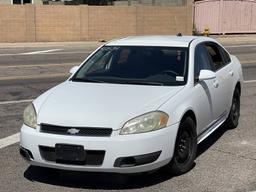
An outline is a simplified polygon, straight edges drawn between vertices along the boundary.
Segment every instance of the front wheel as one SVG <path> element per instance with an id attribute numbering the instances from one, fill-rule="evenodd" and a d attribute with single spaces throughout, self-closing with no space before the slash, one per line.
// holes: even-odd
<path id="1" fill-rule="evenodd" d="M 175 148 L 173 158 L 170 163 L 166 166 L 167 171 L 175 175 L 180 175 L 187 172 L 193 167 L 195 158 L 196 158 L 197 146 L 197 139 L 196 126 L 194 121 L 191 117 L 187 117 L 183 120 L 182 120 L 177 134 Z"/>

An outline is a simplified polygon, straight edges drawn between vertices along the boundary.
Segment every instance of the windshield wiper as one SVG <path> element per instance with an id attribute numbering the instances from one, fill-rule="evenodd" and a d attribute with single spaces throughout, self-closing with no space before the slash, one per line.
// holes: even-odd
<path id="1" fill-rule="evenodd" d="M 122 81 L 120 83 L 129 84 L 133 84 L 137 85 L 135 84 L 140 85 L 149 85 L 162 86 L 165 84 L 157 82 L 143 81 Z"/>
<path id="2" fill-rule="evenodd" d="M 71 80 L 75 82 L 85 82 L 102 83 L 110 83 L 127 84 L 144 85 L 149 85 L 162 86 L 165 84 L 158 82 L 145 81 L 133 80 L 125 80 L 115 79 L 107 80 L 107 82 L 99 80 L 93 79 L 86 77 L 82 78 L 72 78 Z"/>
<path id="3" fill-rule="evenodd" d="M 105 83 L 102 81 L 93 79 L 86 77 L 82 78 L 72 78 L 71 80 L 75 82 L 85 82 L 100 83 Z"/>

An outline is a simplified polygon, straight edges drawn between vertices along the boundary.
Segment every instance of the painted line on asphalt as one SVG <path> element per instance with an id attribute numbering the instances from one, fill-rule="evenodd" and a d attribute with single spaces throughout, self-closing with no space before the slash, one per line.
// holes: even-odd
<path id="1" fill-rule="evenodd" d="M 244 81 L 244 83 L 256 83 L 256 80 L 246 80 L 248 81 Z"/>
<path id="2" fill-rule="evenodd" d="M 88 54 L 92 53 L 92 51 L 90 52 L 76 51 L 72 51 L 70 52 L 66 51 L 68 52 L 63 51 L 65 52 L 57 52 L 45 53 L 41 53 L 41 55 L 52 55 L 65 54 L 63 55 L 68 54 Z"/>
<path id="3" fill-rule="evenodd" d="M 20 134 L 19 132 L 17 133 L 12 135 L 4 138 L 0 139 L 0 149 L 4 148 L 8 146 L 16 143 L 20 141 Z"/>
<path id="4" fill-rule="evenodd" d="M 254 44 L 250 45 L 231 45 L 225 46 L 223 47 L 230 48 L 243 47 L 256 47 L 256 45 L 252 45 Z"/>
<path id="5" fill-rule="evenodd" d="M 28 65 L 30 64 L 24 65 L 6 65 L 0 66 L 0 70 L 2 68 L 23 68 L 38 67 L 47 67 L 62 66 L 73 66 L 78 64 L 75 63 L 57 63 L 53 64 L 38 64 Z"/>
<path id="6" fill-rule="evenodd" d="M 38 75 L 22 76 L 14 76 L 4 77 L 0 77 L 0 81 L 7 80 L 22 80 L 37 79 L 55 78 L 56 77 L 67 77 L 70 75 L 67 73 L 57 73 L 53 74 L 44 74 Z"/>
<path id="7" fill-rule="evenodd" d="M 23 55 L 29 55 L 44 54 L 53 52 L 58 51 L 64 50 L 62 49 L 49 49 L 47 50 L 36 51 L 21 53 L 12 53 L 0 54 L 0 56 L 8 56 Z"/>
<path id="8" fill-rule="evenodd" d="M 240 61 L 240 62 L 242 65 L 247 64 L 251 64 L 256 63 L 256 60 L 247 60 L 243 61 Z"/>
<path id="9" fill-rule="evenodd" d="M 8 101 L 0 101 L 0 105 L 4 105 L 11 104 L 24 103 L 31 102 L 34 100 L 32 99 L 25 99 L 27 100 L 22 100 Z"/>
<path id="10" fill-rule="evenodd" d="M 50 51 L 48 50 L 43 51 L 39 51 L 24 53 L 12 53 L 0 54 L 0 56 L 26 56 L 38 54 L 43 55 L 55 55 L 64 54 L 62 55 L 69 54 L 89 54 L 93 51 L 89 52 L 91 51 L 87 52 L 89 51 L 82 52 L 84 51 L 75 51 L 67 52 L 69 51 L 65 52 L 66 51 L 62 52 L 54 52 L 52 49 L 51 52 L 45 52 L 45 51 Z M 55 49 L 55 51 L 59 51 L 63 49 Z"/>
<path id="11" fill-rule="evenodd" d="M 43 53 L 55 52 L 56 51 L 60 51 L 63 49 L 49 49 L 49 50 L 35 51 L 31 52 L 21 53 L 18 55 L 31 55 Z"/>

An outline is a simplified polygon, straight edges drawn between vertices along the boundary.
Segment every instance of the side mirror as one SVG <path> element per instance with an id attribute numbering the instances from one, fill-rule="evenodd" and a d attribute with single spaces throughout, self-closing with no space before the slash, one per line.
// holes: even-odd
<path id="1" fill-rule="evenodd" d="M 74 74 L 79 68 L 79 66 L 75 66 L 71 68 L 69 72 L 70 74 Z"/>
<path id="2" fill-rule="evenodd" d="M 199 76 L 199 81 L 208 80 L 217 78 L 216 77 L 216 75 L 213 71 L 209 70 L 201 70 Z"/>

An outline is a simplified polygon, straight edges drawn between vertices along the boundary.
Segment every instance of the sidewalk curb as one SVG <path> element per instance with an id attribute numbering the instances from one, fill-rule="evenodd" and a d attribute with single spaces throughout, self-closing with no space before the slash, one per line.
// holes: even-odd
<path id="1" fill-rule="evenodd" d="M 248 35 L 213 35 L 209 37 L 216 39 L 219 42 L 224 45 L 251 45 L 256 44 L 256 34 L 252 34 Z"/>
<path id="2" fill-rule="evenodd" d="M 87 48 L 91 48 L 93 49 L 100 46 L 100 45 L 104 44 L 104 42 L 94 41 L 79 41 L 77 42 L 29 42 L 9 43 L 0 43 L 0 48 L 16 48 L 33 47 L 31 48 L 38 47 L 55 47 L 74 46 L 79 47 L 79 46 L 83 47 L 87 46 Z M 245 35 L 210 35 L 210 38 L 212 38 L 224 45 L 245 45 L 256 44 L 256 34 L 249 34 Z"/>

